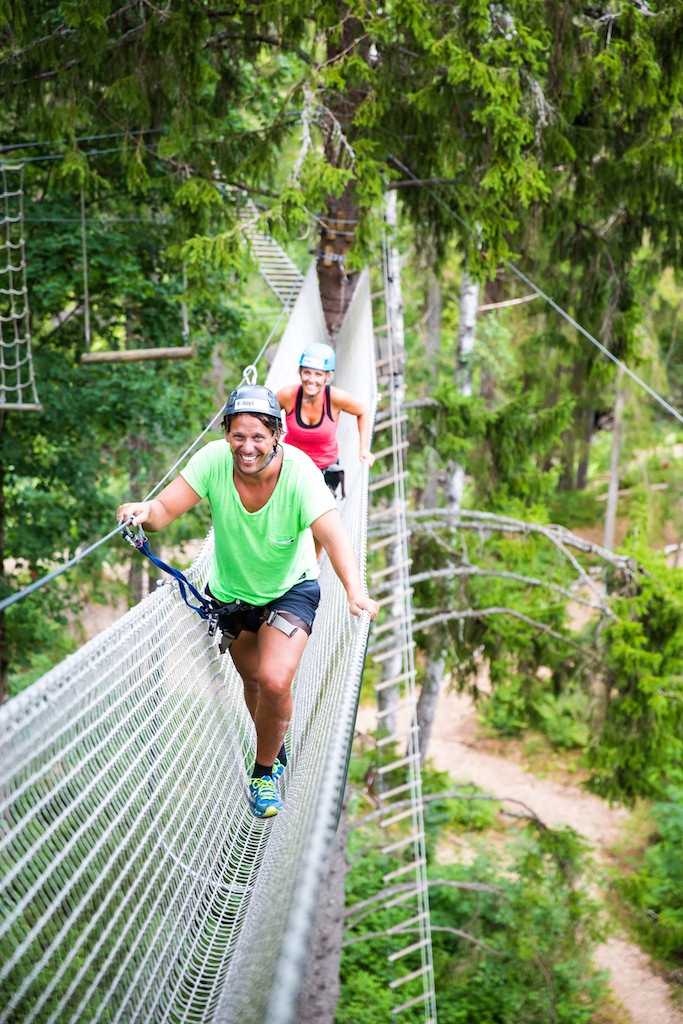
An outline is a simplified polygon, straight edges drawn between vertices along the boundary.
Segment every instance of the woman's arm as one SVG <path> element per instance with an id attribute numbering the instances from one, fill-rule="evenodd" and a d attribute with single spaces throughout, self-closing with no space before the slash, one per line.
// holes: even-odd
<path id="1" fill-rule="evenodd" d="M 371 423 L 370 414 L 366 406 L 349 392 L 332 386 L 330 390 L 331 407 L 334 418 L 337 411 L 343 411 L 356 416 L 359 434 L 359 459 L 364 462 L 370 467 L 374 464 L 375 459 L 370 450 L 370 433 Z"/>
<path id="2" fill-rule="evenodd" d="M 127 522 L 132 519 L 132 525 L 145 525 L 150 532 L 159 531 L 174 521 L 200 501 L 200 497 L 181 476 L 178 476 L 160 492 L 156 498 L 146 501 L 122 502 L 117 511 L 117 520 Z"/>

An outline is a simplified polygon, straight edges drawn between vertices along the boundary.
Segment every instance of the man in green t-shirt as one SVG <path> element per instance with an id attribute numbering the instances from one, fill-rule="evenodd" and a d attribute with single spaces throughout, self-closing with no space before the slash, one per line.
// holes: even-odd
<path id="1" fill-rule="evenodd" d="M 243 681 L 245 701 L 256 728 L 256 762 L 249 781 L 249 802 L 256 817 L 273 817 L 282 806 L 275 784 L 286 766 L 285 736 L 292 712 L 291 684 L 312 628 L 320 596 L 314 541 L 324 548 L 347 593 L 350 610 L 355 616 L 366 610 L 374 621 L 380 606 L 365 594 L 356 557 L 331 494 L 314 462 L 296 448 L 281 444 L 282 422 L 278 400 L 267 387 L 246 384 L 233 390 L 224 409 L 225 439 L 209 443 L 191 458 L 184 470 L 152 501 L 122 503 L 116 517 L 157 532 L 206 497 L 210 503 L 215 543 L 207 590 L 219 610 L 223 640 Z"/>

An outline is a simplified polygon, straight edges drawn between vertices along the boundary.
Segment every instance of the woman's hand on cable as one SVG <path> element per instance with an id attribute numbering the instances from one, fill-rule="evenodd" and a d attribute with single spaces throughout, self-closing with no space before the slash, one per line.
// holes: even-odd
<path id="1" fill-rule="evenodd" d="M 152 509 L 152 501 L 138 501 L 134 502 L 126 502 L 120 505 L 117 511 L 117 521 L 124 524 L 141 525 L 148 520 Z"/>
<path id="2" fill-rule="evenodd" d="M 373 622 L 377 617 L 380 607 L 379 603 L 370 598 L 367 594 L 362 593 L 355 595 L 349 596 L 349 607 L 352 614 L 357 616 L 363 611 L 368 611 L 371 619 Z"/>
<path id="3" fill-rule="evenodd" d="M 361 448 L 359 452 L 359 458 L 361 462 L 366 462 L 369 468 L 371 468 L 375 461 L 375 457 L 369 449 L 365 448 Z"/>

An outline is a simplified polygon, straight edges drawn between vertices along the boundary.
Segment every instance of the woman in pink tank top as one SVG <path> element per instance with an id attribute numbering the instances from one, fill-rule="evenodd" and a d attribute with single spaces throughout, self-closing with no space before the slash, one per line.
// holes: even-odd
<path id="1" fill-rule="evenodd" d="M 289 385 L 276 394 L 281 407 L 286 412 L 286 442 L 306 452 L 323 472 L 337 463 L 339 454 L 336 436 L 340 412 L 346 412 L 357 417 L 359 431 L 359 459 L 371 466 L 375 461 L 370 449 L 370 415 L 365 405 L 348 392 L 330 384 L 335 366 L 335 354 L 331 346 L 323 343 L 312 344 L 302 355 L 299 364 L 300 385 Z"/>

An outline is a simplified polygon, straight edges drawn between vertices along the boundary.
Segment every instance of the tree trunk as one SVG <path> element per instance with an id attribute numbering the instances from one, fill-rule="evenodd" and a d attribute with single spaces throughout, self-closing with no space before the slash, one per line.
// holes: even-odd
<path id="1" fill-rule="evenodd" d="M 392 573 L 393 586 L 392 597 L 388 610 L 389 619 L 396 624 L 393 631 L 393 653 L 382 662 L 381 675 L 381 682 L 397 679 L 402 673 L 403 664 L 402 639 L 403 633 L 399 623 L 404 613 L 404 605 L 403 596 L 400 591 L 400 573 Z M 382 731 L 389 735 L 395 734 L 397 727 L 397 719 L 396 710 L 400 694 L 399 683 L 381 688 L 377 693 L 377 705 Z M 391 546 L 389 557 L 390 563 L 396 565 L 403 559 L 402 546 L 398 543 Z"/>
<path id="2" fill-rule="evenodd" d="M 472 395 L 472 357 L 475 339 L 476 318 L 479 299 L 479 284 L 463 274 L 460 298 L 460 313 L 454 378 L 460 392 L 465 398 Z M 417 709 L 417 721 L 419 728 L 419 747 L 421 762 L 425 761 L 442 681 L 445 662 L 443 650 L 428 655 L 423 682 Z M 449 510 L 455 523 L 460 512 L 464 487 L 464 468 L 460 463 L 450 467 L 446 483 Z"/>
<path id="3" fill-rule="evenodd" d="M 425 668 L 424 677 L 417 705 L 417 717 L 420 763 L 424 764 L 427 756 L 431 733 L 444 673 L 445 660 L 443 653 L 435 654 L 429 652 Z"/>
<path id="4" fill-rule="evenodd" d="M 320 296 L 329 337 L 333 341 L 340 328 L 354 292 L 359 276 L 357 272 L 349 273 L 344 262 L 353 240 L 348 234 L 354 231 L 358 213 L 357 205 L 355 201 L 353 184 L 349 184 L 341 197 L 329 197 L 320 233 L 320 251 L 317 268 Z"/>
<path id="5" fill-rule="evenodd" d="M 484 400 L 488 410 L 493 410 L 495 404 L 497 384 L 497 365 L 490 365 L 482 368 L 480 387 L 480 395 Z M 503 275 L 498 274 L 494 279 L 487 280 L 485 287 L 485 302 L 490 305 L 504 300 Z"/>
<path id="6" fill-rule="evenodd" d="M 340 327 L 356 287 L 359 275 L 348 271 L 344 262 L 352 243 L 358 219 L 358 206 L 355 190 L 355 182 L 352 177 L 340 196 L 328 196 L 325 213 L 321 218 L 317 269 L 320 294 L 329 337 L 333 341 Z M 365 95 L 365 90 L 350 87 L 343 93 L 334 93 L 325 97 L 325 105 L 331 116 L 321 127 L 325 135 L 324 148 L 326 160 L 333 168 L 347 167 L 353 162 L 352 141 L 348 136 L 356 112 Z M 369 43 L 358 20 L 348 16 L 348 8 L 338 4 L 341 33 L 329 36 L 327 51 L 328 64 L 332 64 L 343 54 L 354 53 L 367 61 Z"/>
<path id="7" fill-rule="evenodd" d="M 430 272 L 429 278 L 428 303 L 426 318 L 427 331 L 425 348 L 428 361 L 430 365 L 436 368 L 438 364 L 438 357 L 441 345 L 442 301 L 442 297 L 440 281 L 434 273 Z M 436 508 L 438 504 L 439 476 L 434 466 L 430 464 L 436 458 L 430 446 L 424 450 L 427 458 L 424 489 L 422 499 L 424 508 Z M 431 379 L 428 385 L 428 393 L 432 393 L 433 385 Z M 434 383 L 437 378 L 434 374 Z"/>
<path id="8" fill-rule="evenodd" d="M 562 439 L 562 466 L 558 486 L 560 490 L 572 490 L 576 488 L 580 474 L 577 464 L 585 453 L 581 447 L 581 437 L 585 434 L 584 422 L 585 409 L 583 405 L 577 406 L 574 412 L 573 423 L 564 433 Z M 578 396 L 586 395 L 586 366 L 578 360 L 573 367 L 571 382 L 571 394 Z"/>
<path id="9" fill-rule="evenodd" d="M 131 561 L 128 579 L 128 585 L 129 595 L 133 604 L 139 603 L 146 594 L 145 580 L 143 570 L 143 566 L 144 556 L 134 553 Z"/>
<path id="10" fill-rule="evenodd" d="M 576 481 L 576 490 L 584 490 L 587 484 L 590 453 L 590 448 L 594 431 L 595 415 L 595 409 L 592 407 L 585 411 L 581 424 L 582 428 L 579 445 L 580 456 L 577 468 Z"/>
<path id="11" fill-rule="evenodd" d="M 620 364 L 617 375 L 615 406 L 609 482 L 604 535 L 604 547 L 614 551 L 616 518 L 618 501 L 620 459 L 621 451 L 624 396 L 623 383 L 623 368 Z"/>
<path id="12" fill-rule="evenodd" d="M 472 393 L 472 357 L 474 348 L 476 319 L 479 296 L 479 284 L 463 273 L 460 298 L 460 312 L 454 380 L 462 397 L 470 397 Z M 460 464 L 454 464 L 447 483 L 448 493 L 448 503 L 454 512 L 459 513 L 461 506 L 464 487 L 464 467 Z"/>
<path id="13" fill-rule="evenodd" d="M 310 933 L 305 972 L 299 993 L 297 1011 L 295 1017 L 297 1024 L 334 1024 L 335 1011 L 340 992 L 339 972 L 345 916 L 345 893 L 348 789 L 347 789 L 337 830 L 328 855 L 325 873 L 321 881 L 316 918 Z"/>

